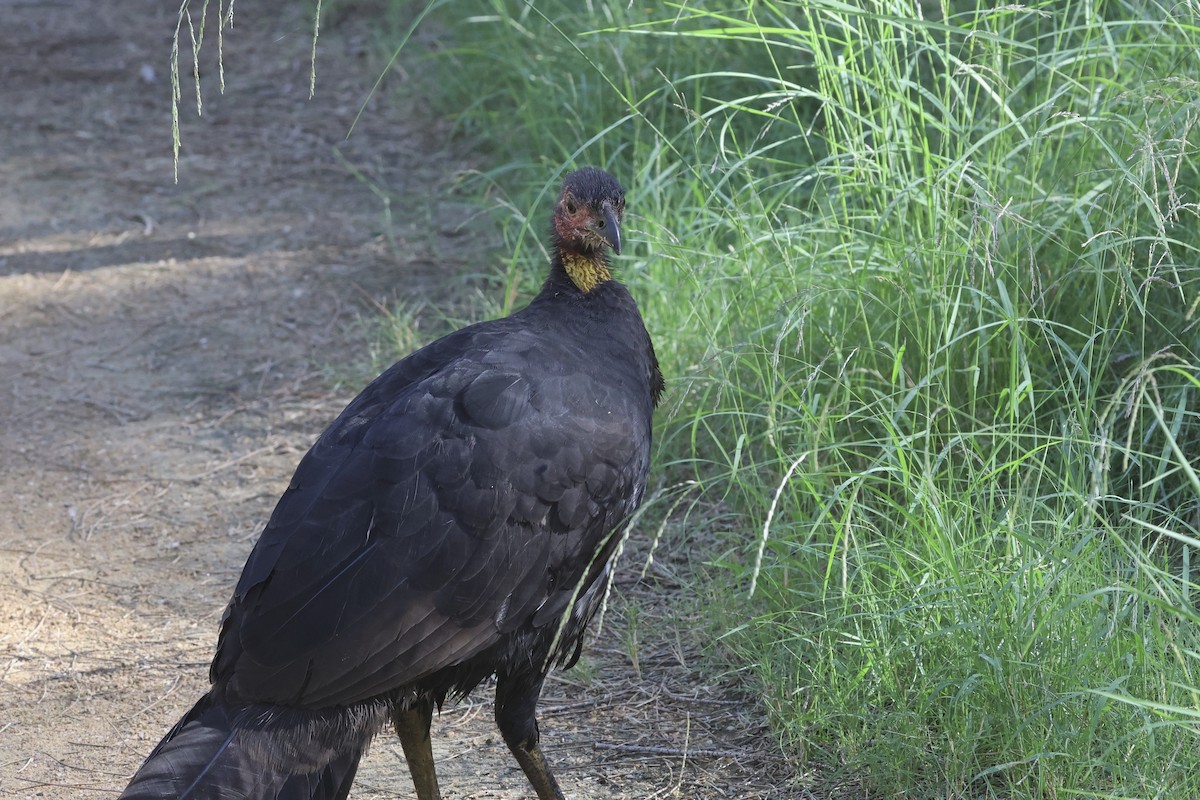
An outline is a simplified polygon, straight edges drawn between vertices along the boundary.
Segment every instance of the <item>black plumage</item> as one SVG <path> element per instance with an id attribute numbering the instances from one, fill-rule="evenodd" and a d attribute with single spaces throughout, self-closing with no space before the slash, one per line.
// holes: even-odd
<path id="1" fill-rule="evenodd" d="M 429 742 L 431 710 L 497 675 L 496 723 L 541 800 L 563 800 L 539 747 L 535 705 L 551 665 L 571 666 L 578 657 L 584 631 L 606 589 L 620 528 L 642 500 L 649 463 L 652 413 L 663 386 L 653 348 L 632 296 L 609 272 L 606 250 L 619 251 L 624 195 L 615 178 L 600 169 L 584 168 L 567 176 L 552 219 L 553 258 L 545 285 L 528 307 L 508 317 L 470 326 L 427 345 L 389 368 L 358 395 L 306 453 L 249 558 L 224 616 L 210 675 L 212 688 L 149 755 L 123 798 L 345 798 L 368 740 L 390 719 L 401 738 L 420 800 L 439 798 Z"/>

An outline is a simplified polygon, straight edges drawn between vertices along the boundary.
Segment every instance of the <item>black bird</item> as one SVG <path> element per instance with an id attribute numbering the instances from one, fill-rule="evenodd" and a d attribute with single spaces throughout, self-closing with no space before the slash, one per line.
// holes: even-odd
<path id="1" fill-rule="evenodd" d="M 564 800 L 540 748 L 535 706 L 550 666 L 571 667 L 579 657 L 584 632 L 606 589 L 621 527 L 642 500 L 650 459 L 651 417 L 664 385 L 651 342 L 632 296 L 609 272 L 607 249 L 620 253 L 624 192 L 603 169 L 584 168 L 567 175 L 552 215 L 553 257 L 545 284 L 530 305 L 509 317 L 468 326 L 416 351 L 381 374 L 352 401 L 305 455 L 251 554 L 224 615 L 210 675 L 212 687 L 155 748 L 133 778 L 122 798 L 345 798 L 368 741 L 390 720 L 400 738 L 419 800 L 440 798 L 430 744 L 432 709 L 464 696 L 490 675 L 497 675 L 495 712 L 498 729 L 541 800 Z"/>

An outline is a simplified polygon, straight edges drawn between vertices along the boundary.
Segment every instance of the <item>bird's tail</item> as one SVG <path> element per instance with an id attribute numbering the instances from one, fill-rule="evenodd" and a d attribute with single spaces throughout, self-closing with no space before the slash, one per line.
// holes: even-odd
<path id="1" fill-rule="evenodd" d="M 307 710 L 265 705 L 228 706 L 217 701 L 211 695 L 206 695 L 163 739 L 135 774 L 120 800 L 260 800 L 267 797 L 282 800 L 341 800 L 346 798 L 362 755 L 387 716 L 383 706 Z"/>

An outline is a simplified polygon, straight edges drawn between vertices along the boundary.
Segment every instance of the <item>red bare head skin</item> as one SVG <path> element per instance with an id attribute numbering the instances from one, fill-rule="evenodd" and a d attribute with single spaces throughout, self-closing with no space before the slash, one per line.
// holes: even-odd
<path id="1" fill-rule="evenodd" d="M 619 255 L 621 243 L 619 226 L 622 220 L 625 204 L 623 189 L 609 173 L 595 167 L 585 167 L 567 175 L 553 215 L 553 241 L 559 252 L 565 255 L 572 254 L 593 258 L 602 257 L 606 246 Z"/>

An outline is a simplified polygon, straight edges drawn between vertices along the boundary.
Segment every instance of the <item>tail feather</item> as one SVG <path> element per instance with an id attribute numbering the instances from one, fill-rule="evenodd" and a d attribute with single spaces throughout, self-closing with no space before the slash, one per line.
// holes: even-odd
<path id="1" fill-rule="evenodd" d="M 143 763 L 120 798 L 124 800 L 264 800 L 344 800 L 365 749 L 386 718 L 386 708 L 379 706 L 311 710 L 262 705 L 227 706 L 206 695 L 167 735 Z"/>

